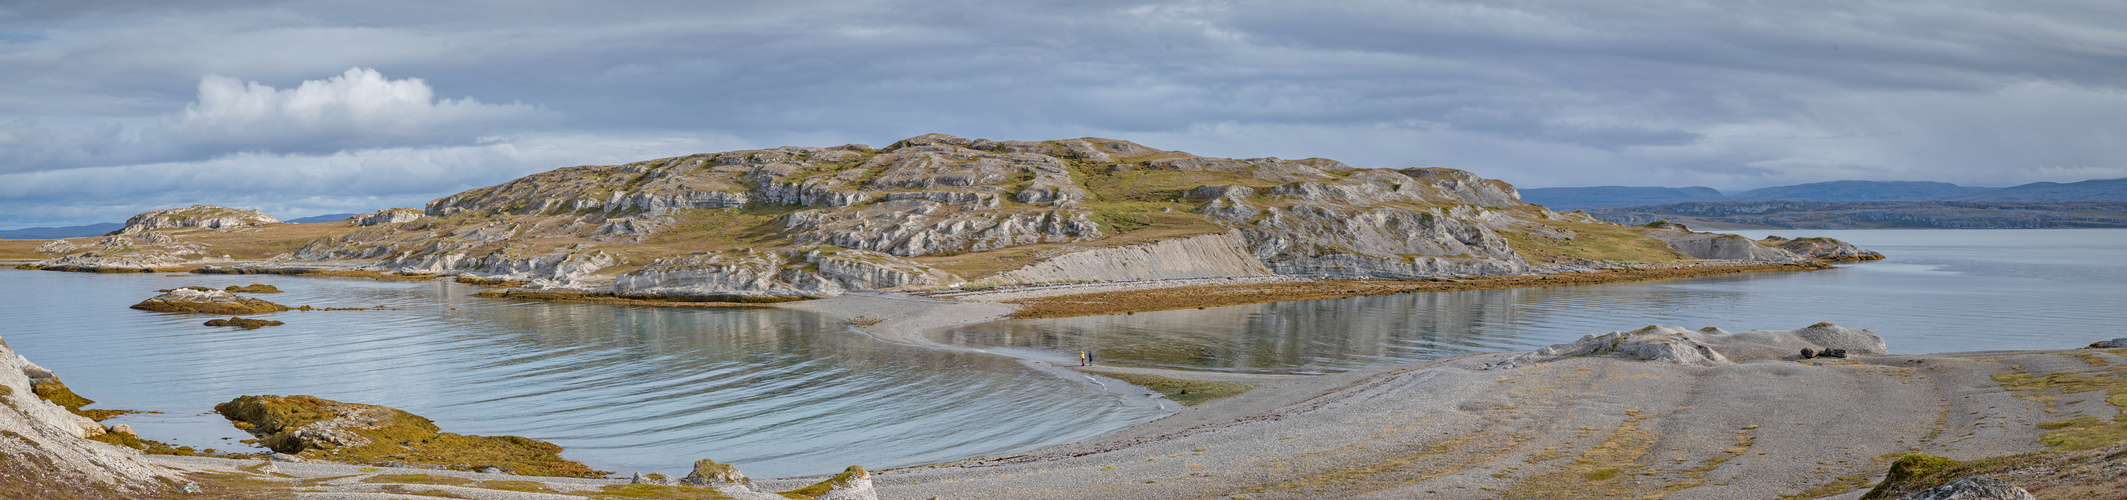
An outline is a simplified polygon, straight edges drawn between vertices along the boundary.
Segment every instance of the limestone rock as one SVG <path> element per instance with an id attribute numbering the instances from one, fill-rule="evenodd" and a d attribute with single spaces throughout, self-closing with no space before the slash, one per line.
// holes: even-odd
<path id="1" fill-rule="evenodd" d="M 2034 496 L 2025 490 L 1993 477 L 1984 475 L 1976 475 L 1955 480 L 1941 486 L 1921 491 L 1905 497 L 1901 500 L 2035 500 Z"/>
<path id="2" fill-rule="evenodd" d="M 352 222 L 357 226 L 374 226 L 386 224 L 398 224 L 418 220 L 426 214 L 423 210 L 414 208 L 392 208 L 383 210 L 370 214 L 363 214 L 355 216 Z"/>
<path id="3" fill-rule="evenodd" d="M 191 207 L 149 211 L 129 218 L 120 234 L 134 234 L 157 229 L 169 229 L 199 227 L 217 229 L 279 223 L 277 219 L 258 211 L 206 205 L 195 205 Z"/>
<path id="4" fill-rule="evenodd" d="M 631 476 L 629 484 L 644 484 L 669 486 L 679 484 L 675 480 L 667 476 L 660 474 L 654 473 L 647 475 L 637 472 Z"/>
<path id="5" fill-rule="evenodd" d="M 2122 337 L 2093 343 L 2088 346 L 2090 348 L 2127 348 L 2127 337 Z"/>
<path id="6" fill-rule="evenodd" d="M 8 471 L 11 478 L 9 486 L 53 498 L 94 497 L 153 497 L 169 490 L 155 476 L 181 477 L 178 473 L 146 462 L 133 450 L 83 439 L 107 431 L 89 418 L 71 413 L 58 404 L 33 395 L 38 381 L 57 381 L 56 375 L 18 355 L 4 343 L 0 343 L 0 399 L 7 403 L 0 406 L 0 428 L 9 438 L 0 440 L 0 468 Z"/>
<path id="7" fill-rule="evenodd" d="M 1806 351 L 1820 357 L 1827 351 L 1838 353 L 1837 357 L 1886 354 L 1888 350 L 1883 340 L 1872 332 L 1841 327 L 1828 323 L 1819 324 L 1795 330 L 1756 330 L 1734 334 L 1712 327 L 1694 331 L 1676 327 L 1653 325 L 1636 330 L 1587 335 L 1574 342 L 1558 344 L 1510 358 L 1502 365 L 1522 365 L 1582 356 L 1616 356 L 1634 359 L 1706 366 L 1736 362 L 1783 359 L 1798 351 Z"/>
<path id="8" fill-rule="evenodd" d="M 719 493 L 737 500 L 788 500 L 788 497 L 754 490 L 750 479 L 745 476 L 732 464 L 722 463 L 709 459 L 703 459 L 695 462 L 692 472 L 680 480 L 679 484 L 713 489 Z"/>
<path id="9" fill-rule="evenodd" d="M 1642 329 L 1587 335 L 1574 342 L 1558 344 L 1537 350 L 1526 362 L 1539 362 L 1569 357 L 1592 356 L 1619 356 L 1634 359 L 1706 366 L 1729 363 L 1727 358 L 1701 340 L 1706 334 L 1681 328 L 1650 325 Z"/>

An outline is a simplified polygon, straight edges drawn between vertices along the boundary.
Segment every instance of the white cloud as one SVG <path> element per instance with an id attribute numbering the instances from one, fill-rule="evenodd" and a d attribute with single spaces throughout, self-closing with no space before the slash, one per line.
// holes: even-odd
<path id="1" fill-rule="evenodd" d="M 482 103 L 470 97 L 438 100 L 435 91 L 420 78 L 390 79 L 374 69 L 356 67 L 326 79 L 305 81 L 289 90 L 210 73 L 199 80 L 196 99 L 182 110 L 147 123 L 106 122 L 79 126 L 46 126 L 34 120 L 20 119 L 0 125 L 0 172 L 27 172 L 116 165 L 196 161 L 241 153 L 296 154 L 324 154 L 363 149 L 462 145 L 555 122 L 560 115 L 531 105 Z"/>
<path id="2" fill-rule="evenodd" d="M 468 98 L 439 100 L 428 84 L 417 78 L 391 80 L 372 68 L 353 68 L 327 79 L 305 81 L 295 88 L 284 89 L 219 75 L 205 75 L 198 84 L 198 100 L 164 124 L 173 136 L 189 142 L 218 144 L 228 148 L 273 151 L 321 151 L 414 144 L 464 142 L 526 121 L 546 118 L 540 109 L 522 104 L 487 104 Z"/>

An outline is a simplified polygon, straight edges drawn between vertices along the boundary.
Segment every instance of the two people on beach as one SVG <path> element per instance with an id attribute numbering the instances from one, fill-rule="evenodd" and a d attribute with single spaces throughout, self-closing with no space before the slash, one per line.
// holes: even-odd
<path id="1" fill-rule="evenodd" d="M 1081 351 L 1080 356 L 1081 366 L 1090 366 L 1093 362 L 1093 355 L 1091 351 Z"/>

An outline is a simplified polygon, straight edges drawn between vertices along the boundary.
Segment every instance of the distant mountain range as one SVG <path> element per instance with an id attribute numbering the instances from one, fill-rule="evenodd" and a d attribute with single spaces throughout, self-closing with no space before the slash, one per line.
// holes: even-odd
<path id="1" fill-rule="evenodd" d="M 40 227 L 9 230 L 0 230 L 0 239 L 53 239 L 102 236 L 122 228 L 125 224 L 113 222 L 61 227 Z M 358 214 L 346 213 L 348 214 L 330 214 L 286 220 L 282 222 L 295 223 L 305 223 L 343 221 Z"/>
<path id="2" fill-rule="evenodd" d="M 1639 225 L 1664 220 L 1702 229 L 1765 227 L 1806 229 L 1921 228 L 1962 229 L 2116 228 L 2127 227 L 2127 202 L 2104 201 L 2061 202 L 1957 201 L 1724 201 L 1720 202 L 1690 202 L 1645 206 L 1592 208 L 1585 211 L 1597 219 L 1629 225 Z"/>
<path id="3" fill-rule="evenodd" d="M 1610 207 L 1630 207 L 1695 202 L 1810 201 L 1835 202 L 1860 201 L 1969 201 L 2060 202 L 2127 201 L 2127 178 L 2064 183 L 2040 182 L 2004 188 L 1971 187 L 1939 182 L 1898 181 L 1837 181 L 1761 188 L 1730 195 L 1705 187 L 1641 187 L 1613 186 L 1523 189 L 1520 193 L 1524 201 L 1563 211 Z"/>

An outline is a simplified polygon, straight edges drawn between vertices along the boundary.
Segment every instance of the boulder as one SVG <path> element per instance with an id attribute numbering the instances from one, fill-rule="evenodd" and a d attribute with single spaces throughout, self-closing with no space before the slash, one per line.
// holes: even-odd
<path id="1" fill-rule="evenodd" d="M 1901 500 L 2037 500 L 2028 491 L 1987 475 L 1976 475 L 1958 479 L 1944 485 L 1917 492 Z"/>
<path id="2" fill-rule="evenodd" d="M 1526 361 L 1539 362 L 1570 357 L 1603 356 L 1706 366 L 1729 363 L 1729 359 L 1698 339 L 1705 334 L 1680 328 L 1651 325 L 1637 330 L 1587 335 L 1574 342 L 1558 344 L 1539 349 Z"/>
<path id="3" fill-rule="evenodd" d="M 692 472 L 678 482 L 683 485 L 713 489 L 719 493 L 740 500 L 788 500 L 784 496 L 752 490 L 752 481 L 731 464 L 718 462 L 710 459 L 703 459 L 695 462 Z"/>
<path id="4" fill-rule="evenodd" d="M 2092 343 L 2087 347 L 2094 348 L 2127 348 L 2127 337 L 2124 337 Z"/>

